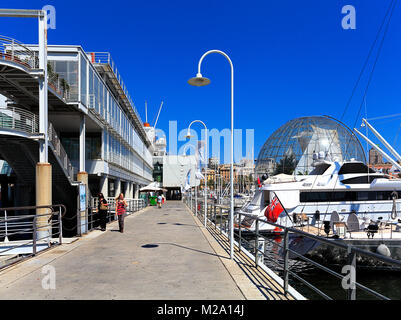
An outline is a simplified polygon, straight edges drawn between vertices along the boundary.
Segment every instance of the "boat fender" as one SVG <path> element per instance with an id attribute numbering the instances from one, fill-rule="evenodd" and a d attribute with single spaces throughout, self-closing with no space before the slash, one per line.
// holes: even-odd
<path id="1" fill-rule="evenodd" d="M 384 244 L 380 244 L 377 248 L 376 250 L 378 254 L 380 254 L 384 256 L 390 257 L 391 255 L 389 248 Z"/>

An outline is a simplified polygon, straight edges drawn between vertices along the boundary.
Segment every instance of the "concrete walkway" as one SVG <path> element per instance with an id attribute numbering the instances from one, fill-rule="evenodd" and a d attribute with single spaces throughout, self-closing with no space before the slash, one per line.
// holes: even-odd
<path id="1" fill-rule="evenodd" d="M 168 201 L 162 209 L 151 207 L 126 218 L 124 234 L 119 233 L 116 222 L 109 225 L 107 232 L 95 231 L 75 242 L 58 247 L 6 270 L 0 272 L 0 299 L 176 299 L 180 300 L 191 299 L 215 299 L 224 300 L 245 298 L 222 262 L 228 257 L 219 257 L 204 236 L 199 225 L 195 221 L 182 202 Z M 56 274 L 56 289 L 43 289 L 42 282 L 47 273 L 42 273 L 43 266 L 54 266 Z M 50 272 L 45 268 L 45 272 Z"/>

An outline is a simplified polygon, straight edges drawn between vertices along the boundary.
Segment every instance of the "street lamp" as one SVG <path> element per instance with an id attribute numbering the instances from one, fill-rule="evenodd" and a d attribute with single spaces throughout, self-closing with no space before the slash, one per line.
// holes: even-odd
<path id="1" fill-rule="evenodd" d="M 190 131 L 191 126 L 192 124 L 197 122 L 202 124 L 205 128 L 205 137 L 204 141 L 205 145 L 205 161 L 207 161 L 208 157 L 208 149 L 207 145 L 208 137 L 208 133 L 207 128 L 204 122 L 200 120 L 193 120 L 188 127 L 187 131 L 187 135 L 186 138 L 191 138 Z M 207 222 L 207 170 L 205 166 L 204 189 L 204 224 L 206 228 Z M 195 181 L 195 185 L 196 187 L 196 183 Z"/>
<path id="2" fill-rule="evenodd" d="M 228 61 L 230 65 L 231 69 L 231 136 L 230 159 L 230 258 L 233 259 L 234 253 L 234 242 L 233 223 L 234 208 L 233 185 L 233 157 L 234 123 L 234 70 L 232 62 L 230 58 L 227 54 L 222 51 L 218 50 L 210 50 L 203 54 L 199 61 L 198 66 L 198 71 L 197 76 L 188 80 L 188 84 L 195 86 L 204 86 L 209 84 L 210 80 L 202 76 L 201 71 L 201 64 L 204 58 L 208 55 L 212 53 L 217 53 L 224 56 Z"/>

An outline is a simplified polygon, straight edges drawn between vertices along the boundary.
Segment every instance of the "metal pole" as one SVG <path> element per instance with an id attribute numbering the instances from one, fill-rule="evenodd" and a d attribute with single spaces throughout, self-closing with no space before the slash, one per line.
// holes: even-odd
<path id="1" fill-rule="evenodd" d="M 8 221 L 7 212 L 5 209 L 5 234 L 4 243 L 5 243 L 9 242 L 8 235 L 7 237 L 8 231 L 8 224 L 7 219 Z"/>
<path id="2" fill-rule="evenodd" d="M 206 163 L 205 170 L 205 176 L 204 199 L 204 204 L 205 202 L 204 209 L 205 214 L 204 221 L 204 225 L 206 228 L 207 222 L 207 169 L 208 151 L 207 147 L 208 137 L 208 132 L 205 124 L 205 158 Z"/>
<path id="3" fill-rule="evenodd" d="M 39 53 L 39 68 L 43 70 L 43 75 L 39 77 L 39 132 L 44 135 L 44 139 L 39 140 L 39 163 L 48 163 L 48 89 L 47 66 L 47 32 L 46 28 L 47 22 L 47 18 L 46 11 L 43 11 L 43 14 L 39 16 L 39 47 L 38 45 Z"/>
<path id="4" fill-rule="evenodd" d="M 239 213 L 238 230 L 239 228 L 239 238 L 238 242 L 239 252 L 241 252 L 242 240 L 241 225 L 241 210 Z"/>
<path id="5" fill-rule="evenodd" d="M 285 228 L 284 237 L 284 294 L 287 294 L 288 290 L 289 273 L 288 270 L 288 257 L 289 259 L 288 243 L 289 237 L 287 228 Z"/>
<path id="6" fill-rule="evenodd" d="M 32 246 L 33 255 L 36 255 L 37 250 L 36 246 L 37 236 L 37 223 L 36 225 L 37 216 L 35 216 L 33 220 L 33 248 Z"/>
<path id="7" fill-rule="evenodd" d="M 256 220 L 255 233 L 255 266 L 258 267 L 258 246 L 259 230 L 259 220 Z"/>
<path id="8" fill-rule="evenodd" d="M 61 206 L 59 209 L 59 244 L 62 244 L 62 221 L 61 210 Z"/>
<path id="9" fill-rule="evenodd" d="M 224 52 L 220 50 L 210 50 L 203 54 L 203 55 L 200 59 L 198 65 L 198 74 L 201 75 L 201 64 L 204 58 L 209 54 L 214 53 L 218 53 L 224 56 L 228 61 L 230 65 L 231 71 L 231 135 L 230 158 L 230 236 L 230 258 L 233 259 L 234 253 L 234 244 L 233 227 L 234 205 L 234 199 L 233 195 L 234 191 L 233 176 L 233 169 L 234 165 L 233 160 L 234 135 L 234 69 L 233 64 L 229 56 Z"/>

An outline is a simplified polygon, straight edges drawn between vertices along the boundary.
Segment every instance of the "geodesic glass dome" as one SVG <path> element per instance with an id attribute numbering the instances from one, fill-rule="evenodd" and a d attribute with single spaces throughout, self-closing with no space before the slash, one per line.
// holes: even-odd
<path id="1" fill-rule="evenodd" d="M 313 116 L 309 117 L 303 117 L 294 119 L 284 124 L 271 135 L 266 141 L 262 147 L 257 160 L 255 172 L 259 177 L 264 174 L 275 175 L 280 173 L 291 174 L 309 174 L 313 169 L 313 153 L 320 153 L 325 159 L 333 161 L 345 161 L 353 159 L 366 162 L 363 149 L 359 141 L 350 129 L 335 119 L 324 116 Z"/>

